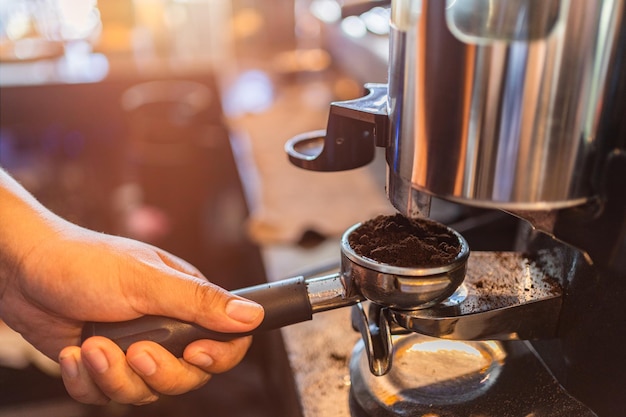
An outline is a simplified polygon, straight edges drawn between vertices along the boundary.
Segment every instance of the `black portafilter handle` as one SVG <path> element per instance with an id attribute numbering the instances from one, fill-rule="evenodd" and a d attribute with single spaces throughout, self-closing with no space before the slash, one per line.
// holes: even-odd
<path id="1" fill-rule="evenodd" d="M 218 332 L 206 329 L 196 324 L 159 316 L 144 316 L 130 321 L 105 323 L 88 322 L 84 325 L 82 333 L 82 340 L 95 336 L 104 336 L 114 341 L 125 353 L 131 344 L 140 341 L 153 341 L 161 345 L 177 357 L 182 357 L 185 347 L 194 340 L 205 339 L 220 341 L 228 341 L 244 336 L 275 329 L 312 319 L 312 308 L 306 283 L 303 277 L 295 277 L 276 282 L 268 283 L 236 290 L 232 293 L 256 302 L 264 307 L 265 315 L 261 324 L 251 332 L 239 333 L 228 333 Z"/>

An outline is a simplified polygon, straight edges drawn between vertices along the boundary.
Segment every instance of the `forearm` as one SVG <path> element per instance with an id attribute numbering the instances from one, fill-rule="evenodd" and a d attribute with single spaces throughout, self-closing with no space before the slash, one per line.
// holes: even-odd
<path id="1" fill-rule="evenodd" d="M 9 282 L 15 277 L 27 253 L 39 242 L 55 233 L 55 224 L 61 220 L 42 205 L 26 190 L 0 167 L 0 301 Z"/>

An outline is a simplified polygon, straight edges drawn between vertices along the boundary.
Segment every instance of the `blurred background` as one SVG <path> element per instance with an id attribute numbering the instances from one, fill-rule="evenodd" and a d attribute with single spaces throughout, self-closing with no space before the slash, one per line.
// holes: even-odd
<path id="1" fill-rule="evenodd" d="M 306 172 L 290 166 L 283 150 L 284 142 L 297 133 L 325 128 L 330 102 L 362 96 L 364 82 L 386 82 L 388 2 L 339 2 L 332 0 L 5 0 L 0 5 L 0 164 L 49 208 L 67 219 L 94 230 L 136 238 L 161 247 L 193 263 L 214 283 L 232 289 L 330 267 L 338 262 L 337 236 L 351 224 L 390 209 L 384 197 L 384 165 L 333 175 Z M 247 358 L 233 372 L 215 377 L 204 389 L 144 407 L 112 405 L 104 408 L 79 405 L 66 395 L 55 366 L 0 322 L 0 416 L 296 416 L 302 414 L 294 379 L 280 331 L 257 337 Z M 343 361 L 338 367 L 348 373 Z"/>

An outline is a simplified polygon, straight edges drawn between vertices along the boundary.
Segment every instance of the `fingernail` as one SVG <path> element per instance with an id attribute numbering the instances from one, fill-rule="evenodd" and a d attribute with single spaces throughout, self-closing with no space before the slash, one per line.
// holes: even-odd
<path id="1" fill-rule="evenodd" d="M 199 367 L 203 368 L 207 368 L 213 365 L 214 361 L 212 357 L 207 354 L 203 352 L 199 352 L 195 354 L 189 359 L 189 362 Z"/>
<path id="2" fill-rule="evenodd" d="M 244 323 L 253 323 L 263 312 L 263 307 L 258 304 L 251 301 L 239 299 L 231 299 L 226 306 L 225 313 L 232 319 Z"/>
<path id="3" fill-rule="evenodd" d="M 83 352 L 88 362 L 92 369 L 99 373 L 105 373 L 109 368 L 109 364 L 107 359 L 103 351 L 99 349 L 94 349 Z"/>
<path id="4" fill-rule="evenodd" d="M 59 363 L 61 367 L 62 374 L 70 378 L 77 378 L 79 375 L 79 371 L 77 362 L 73 355 L 63 356 L 59 357 Z"/>
<path id="5" fill-rule="evenodd" d="M 133 403 L 133 405 L 140 406 L 150 404 L 158 400 L 159 398 L 157 395 L 153 394 L 139 402 Z"/>
<path id="6" fill-rule="evenodd" d="M 157 369 L 157 365 L 153 358 L 146 352 L 142 352 L 132 358 L 131 362 L 133 366 L 137 371 L 145 376 L 150 376 L 156 373 Z"/>

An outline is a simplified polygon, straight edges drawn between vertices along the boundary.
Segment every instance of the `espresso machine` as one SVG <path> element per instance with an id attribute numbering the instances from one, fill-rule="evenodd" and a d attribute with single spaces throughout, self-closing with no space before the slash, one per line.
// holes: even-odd
<path id="1" fill-rule="evenodd" d="M 356 416 L 621 416 L 626 412 L 626 192 L 626 4 L 623 0 L 392 0 L 388 84 L 365 84 L 365 97 L 331 104 L 326 131 L 306 132 L 290 140 L 285 147 L 292 164 L 313 171 L 338 171 L 360 167 L 373 160 L 377 147 L 384 147 L 387 167 L 387 193 L 389 201 L 402 214 L 411 218 L 428 218 L 433 197 L 468 206 L 501 210 L 522 220 L 515 252 L 471 252 L 463 284 L 448 298 L 410 308 L 374 301 L 373 306 L 354 308 L 353 322 L 363 335 L 363 342 L 355 348 L 351 362 L 351 412 Z M 389 285 L 401 287 L 407 282 L 398 280 Z"/>
<path id="2" fill-rule="evenodd" d="M 266 316 L 259 330 L 271 329 L 311 319 L 312 313 L 351 306 L 353 327 L 363 335 L 350 360 L 351 412 L 354 416 L 484 416 L 488 417 L 589 416 L 612 417 L 624 415 L 626 405 L 626 151 L 626 0 L 392 0 L 388 84 L 367 84 L 365 97 L 331 104 L 326 130 L 300 134 L 287 142 L 286 151 L 293 165 L 313 171 L 340 171 L 364 166 L 373 160 L 378 147 L 385 149 L 388 200 L 406 218 L 427 222 L 434 197 L 465 206 L 499 210 L 521 219 L 516 251 L 472 251 L 461 234 L 448 228 L 461 250 L 450 264 L 433 268 L 406 268 L 378 263 L 355 253 L 348 241 L 356 226 L 347 230 L 341 241 L 341 272 L 308 280 L 300 277 L 234 292 L 263 304 Z M 151 339 L 180 355 L 189 341 L 206 337 L 225 341 L 241 335 L 212 333 L 193 324 L 159 317 L 145 317 L 125 323 L 88 323 L 82 337 L 100 334 L 115 340 L 123 349 L 137 340 Z"/>

